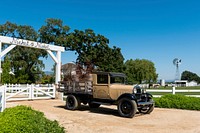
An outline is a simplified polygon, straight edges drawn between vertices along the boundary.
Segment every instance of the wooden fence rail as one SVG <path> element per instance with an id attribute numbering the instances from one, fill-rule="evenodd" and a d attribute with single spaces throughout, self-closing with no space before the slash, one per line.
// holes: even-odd
<path id="1" fill-rule="evenodd" d="M 49 86 L 33 85 L 35 84 L 28 85 L 30 84 L 25 85 L 15 84 L 16 85 L 11 84 L 7 84 L 6 86 L 5 84 L 6 97 L 6 101 L 10 101 L 23 100 L 27 100 L 44 99 L 55 98 L 55 90 L 56 90 L 54 85 Z"/>
<path id="2" fill-rule="evenodd" d="M 147 89 L 146 91 L 150 93 L 153 92 L 159 93 L 157 92 L 166 93 L 166 94 L 169 93 L 174 94 L 179 93 L 188 93 L 192 92 L 196 93 L 200 93 L 200 90 L 176 90 L 175 86 L 174 88 L 173 86 L 171 90 L 167 90 L 153 89 Z M 200 95 L 188 95 L 186 94 L 186 96 L 196 97 L 200 97 Z M 160 97 L 163 95 L 159 95 L 153 94 L 154 97 Z"/>

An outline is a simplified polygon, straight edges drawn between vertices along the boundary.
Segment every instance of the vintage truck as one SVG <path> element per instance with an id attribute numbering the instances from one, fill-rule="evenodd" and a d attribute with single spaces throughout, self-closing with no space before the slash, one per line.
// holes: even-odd
<path id="1" fill-rule="evenodd" d="M 87 80 L 81 81 L 66 81 L 64 80 L 60 82 L 59 87 L 59 91 L 63 92 L 67 97 L 66 98 L 66 108 L 70 110 L 75 110 L 79 108 L 81 104 L 88 104 L 90 108 L 97 108 L 101 105 L 117 105 L 117 108 L 120 116 L 124 117 L 131 118 L 135 115 L 137 111 L 140 113 L 146 114 L 150 114 L 154 109 L 154 102 L 151 94 L 145 92 L 146 90 L 138 86 L 128 85 L 125 84 L 126 75 L 122 73 L 104 72 L 94 72 L 90 74 Z"/>

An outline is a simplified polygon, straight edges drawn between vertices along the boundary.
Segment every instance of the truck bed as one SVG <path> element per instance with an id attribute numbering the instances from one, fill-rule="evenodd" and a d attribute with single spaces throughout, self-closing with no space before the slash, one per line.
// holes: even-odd
<path id="1" fill-rule="evenodd" d="M 92 94 L 93 90 L 92 82 L 90 81 L 79 82 L 73 81 L 63 81 L 59 82 L 58 90 L 59 92 L 68 93 L 85 93 Z"/>

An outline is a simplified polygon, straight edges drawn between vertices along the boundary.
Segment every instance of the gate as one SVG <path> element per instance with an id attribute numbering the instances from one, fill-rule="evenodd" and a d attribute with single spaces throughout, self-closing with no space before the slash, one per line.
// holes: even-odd
<path id="1" fill-rule="evenodd" d="M 8 84 L 10 85 L 5 85 L 5 89 L 6 101 L 12 101 L 23 100 L 27 100 L 44 99 L 48 99 L 55 98 L 55 92 L 56 90 L 54 85 L 48 85 L 44 86 L 40 85 L 27 85 L 29 84 L 25 85 L 17 84 L 13 85 L 12 83 L 12 85 Z"/>

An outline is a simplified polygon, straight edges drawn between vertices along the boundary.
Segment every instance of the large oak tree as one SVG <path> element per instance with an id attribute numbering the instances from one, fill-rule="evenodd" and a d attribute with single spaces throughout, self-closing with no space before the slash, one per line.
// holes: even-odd
<path id="1" fill-rule="evenodd" d="M 65 47 L 65 50 L 69 51 L 73 51 L 77 54 L 77 58 L 76 62 L 77 62 L 83 65 L 89 64 L 93 64 L 98 70 L 103 71 L 107 71 L 122 72 L 123 68 L 123 61 L 124 59 L 122 54 L 121 53 L 121 49 L 114 46 L 113 48 L 109 47 L 109 40 L 105 37 L 103 35 L 97 34 L 92 30 L 91 29 L 87 29 L 83 31 L 79 30 L 73 30 L 75 31 L 69 33 L 70 28 L 68 26 L 64 25 L 62 21 L 58 19 L 47 19 L 45 25 L 41 27 L 39 31 L 40 39 L 43 42 L 57 45 Z"/>
<path id="2" fill-rule="evenodd" d="M 67 48 L 70 50 L 74 50 L 78 56 L 77 58 L 77 62 L 79 62 L 83 64 L 87 64 L 88 62 L 94 64 L 95 67 L 96 65 L 97 70 L 102 71 L 106 71 L 111 72 L 109 71 L 118 72 L 122 72 L 123 70 L 123 61 L 124 59 L 122 54 L 121 53 L 121 49 L 114 46 L 113 48 L 109 47 L 109 40 L 105 37 L 104 36 L 99 34 L 95 34 L 93 30 L 89 29 L 87 29 L 84 31 L 76 30 L 68 35 L 68 39 L 67 37 L 68 43 L 66 44 L 70 44 L 70 47 Z"/>

